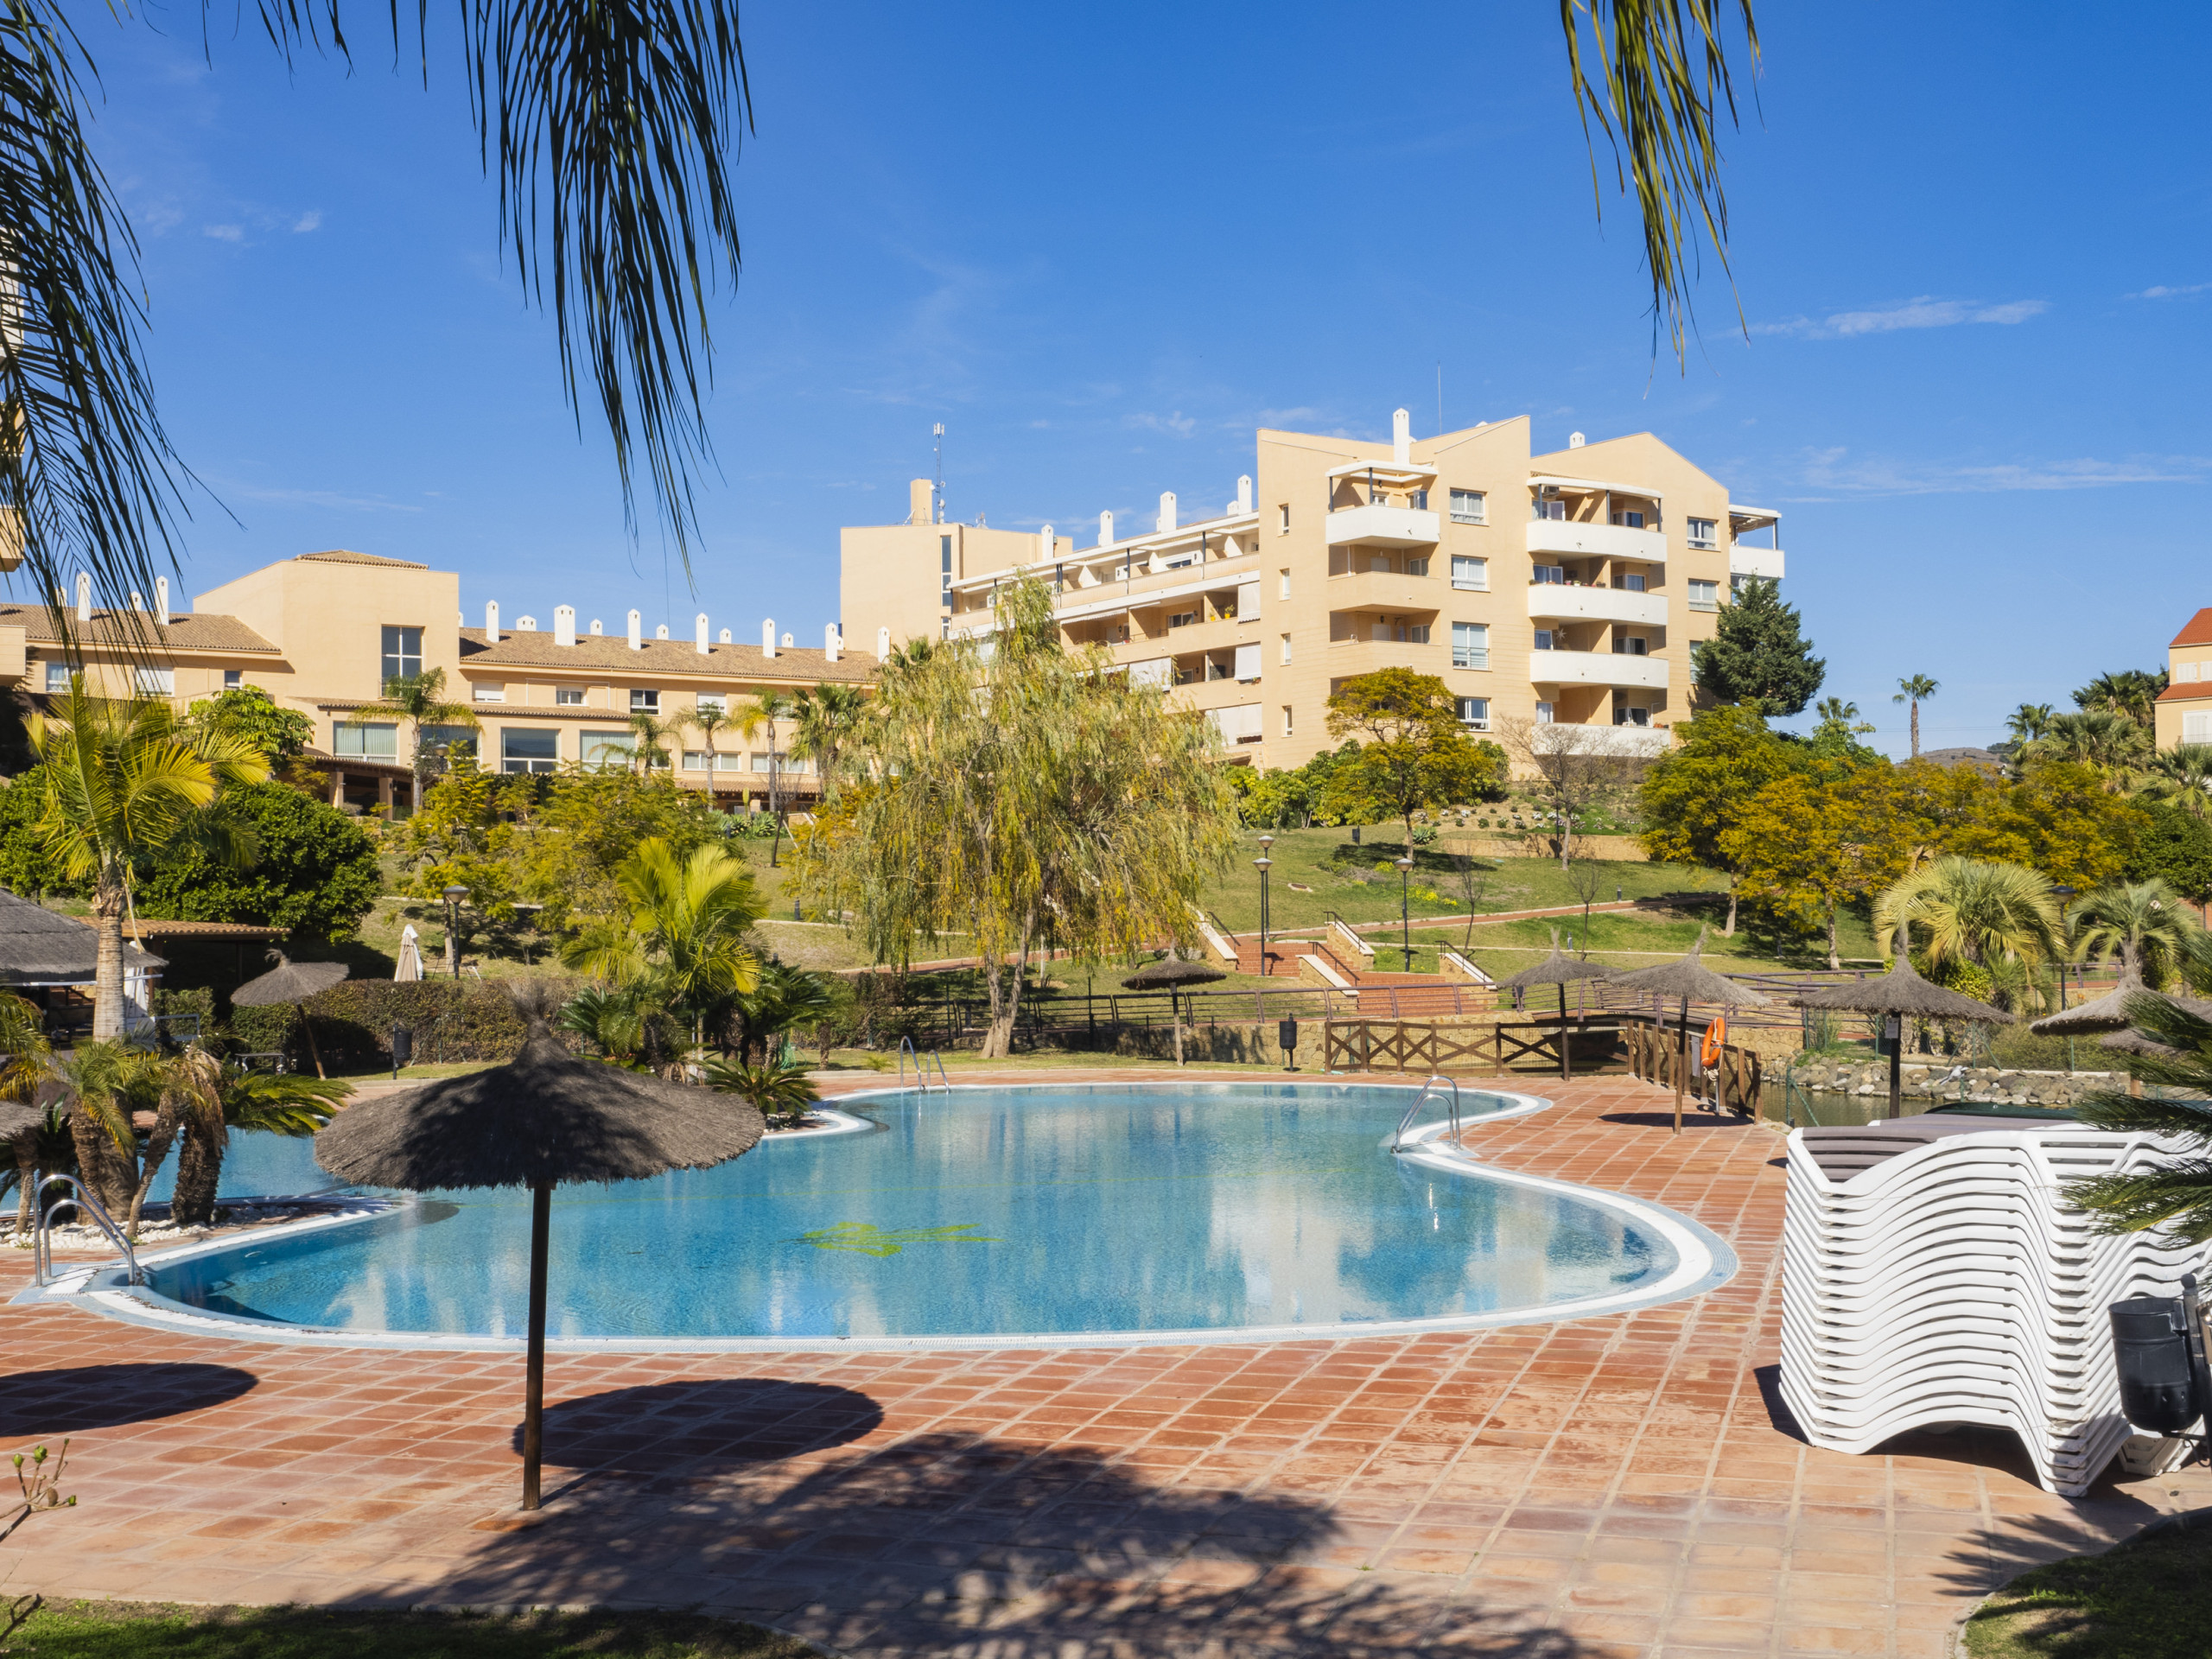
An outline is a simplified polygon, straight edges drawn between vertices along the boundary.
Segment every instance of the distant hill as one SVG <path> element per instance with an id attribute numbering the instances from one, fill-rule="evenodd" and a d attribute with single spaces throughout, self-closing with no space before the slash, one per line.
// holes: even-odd
<path id="1" fill-rule="evenodd" d="M 1970 766 L 1994 775 L 2001 774 L 2003 765 L 2001 757 L 1986 747 L 1961 747 L 1923 751 L 1923 759 L 1947 767 Z"/>

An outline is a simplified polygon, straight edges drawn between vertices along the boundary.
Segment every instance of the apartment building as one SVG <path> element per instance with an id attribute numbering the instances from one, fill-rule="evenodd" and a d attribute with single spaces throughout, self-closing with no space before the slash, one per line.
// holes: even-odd
<path id="1" fill-rule="evenodd" d="M 2169 644 L 2168 685 L 2153 705 L 2153 726 L 2156 746 L 2162 749 L 2182 744 L 2212 744 L 2212 607 L 2201 609 Z"/>
<path id="2" fill-rule="evenodd" d="M 881 656 L 908 639 L 989 632 L 995 590 L 1021 571 L 1049 582 L 1067 644 L 1104 645 L 1131 673 L 1168 685 L 1217 722 L 1234 759 L 1268 767 L 1297 766 L 1328 747 L 1326 700 L 1344 680 L 1386 666 L 1406 666 L 1444 679 L 1469 730 L 1492 734 L 1510 720 L 1605 728 L 1621 749 L 1655 753 L 1690 705 L 1690 648 L 1713 634 L 1724 596 L 1749 576 L 1782 578 L 1777 512 L 1732 503 L 1727 487 L 1649 433 L 1535 454 L 1525 416 L 1416 441 L 1401 409 L 1388 442 L 1259 429 L 1254 468 L 1224 509 L 1185 520 L 1173 493 L 1162 495 L 1154 521 L 1129 535 L 1106 512 L 1089 548 L 1049 526 L 1036 534 L 938 523 L 931 484 L 915 480 L 906 524 L 845 529 L 841 543 L 842 608 L 856 639 Z"/>
<path id="3" fill-rule="evenodd" d="M 426 728 L 423 741 L 473 741 L 483 764 L 505 772 L 553 772 L 563 763 L 629 764 L 632 715 L 646 712 L 677 728 L 670 746 L 679 780 L 736 806 L 777 792 L 805 799 L 818 791 L 810 765 L 789 756 L 790 722 L 774 721 L 748 734 L 702 730 L 697 716 L 827 683 L 873 683 L 874 662 L 847 656 L 833 623 L 820 649 L 801 648 L 765 620 L 760 645 L 734 643 L 727 627 L 710 639 L 707 616 L 695 616 L 689 638 L 673 639 L 664 623 L 648 637 L 636 609 L 613 635 L 596 620 L 580 631 L 573 607 L 556 606 L 550 631 L 525 614 L 503 626 L 498 602 L 486 604 L 482 627 L 467 627 L 459 607 L 459 574 L 372 554 L 331 550 L 279 562 L 200 595 L 191 611 L 172 610 L 166 580 L 157 582 L 153 602 L 113 610 L 92 606 L 89 579 L 79 578 L 69 626 L 88 684 L 105 696 L 168 696 L 181 709 L 227 688 L 254 686 L 314 721 L 313 759 L 330 778 L 333 802 L 405 814 L 416 803 L 408 723 L 374 706 L 390 680 L 443 670 L 448 700 L 469 704 L 478 727 Z M 38 699 L 67 690 L 73 665 L 53 613 L 44 607 L 0 606 L 0 683 L 17 683 Z"/>

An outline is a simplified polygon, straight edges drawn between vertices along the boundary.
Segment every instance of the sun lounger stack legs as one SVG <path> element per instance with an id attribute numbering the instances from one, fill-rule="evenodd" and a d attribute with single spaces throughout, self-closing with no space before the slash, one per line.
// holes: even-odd
<path id="1" fill-rule="evenodd" d="M 2212 1246 L 2182 1246 L 2162 1233 L 2107 1236 L 2063 1199 L 2062 1184 L 2089 1174 L 2140 1167 L 2159 1155 L 2155 1140 L 2057 1123 L 1924 1116 L 1853 1128 L 1802 1128 L 1789 1136 L 1784 1256 L 1782 1395 L 1810 1441 L 1857 1453 L 1915 1427 L 1964 1422 L 2010 1428 L 2020 1437 L 2045 1488 L 2070 1497 L 2083 1494 L 2133 1432 L 2120 1414 L 2107 1307 L 2135 1294 L 2177 1295 L 2182 1273 L 2212 1274 Z M 2131 1448 L 2157 1469 L 2179 1455 L 2185 1442 Z"/>

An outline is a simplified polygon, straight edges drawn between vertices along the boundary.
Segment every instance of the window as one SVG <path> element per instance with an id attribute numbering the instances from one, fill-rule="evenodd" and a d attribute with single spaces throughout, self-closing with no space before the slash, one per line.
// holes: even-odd
<path id="1" fill-rule="evenodd" d="M 1535 705 L 1535 723 L 1541 724 L 1554 723 L 1554 705 L 1548 701 L 1539 701 Z"/>
<path id="2" fill-rule="evenodd" d="M 1624 591 L 1641 593 L 1646 591 L 1646 576 L 1642 573 L 1624 573 L 1615 578 L 1615 586 Z"/>
<path id="3" fill-rule="evenodd" d="M 556 730 L 505 728 L 501 734 L 501 770 L 506 773 L 551 772 L 556 769 L 558 759 L 558 734 Z"/>
<path id="4" fill-rule="evenodd" d="M 1452 587 L 1456 589 L 1465 591 L 1488 591 L 1487 559 L 1480 557 L 1452 556 L 1451 566 Z"/>
<path id="5" fill-rule="evenodd" d="M 474 687 L 474 700 L 478 702 L 494 703 L 502 703 L 506 700 L 504 683 L 476 683 Z"/>
<path id="6" fill-rule="evenodd" d="M 49 661 L 45 665 L 44 681 L 46 692 L 50 695 L 67 695 L 70 685 L 70 671 L 67 663 L 60 661 Z"/>
<path id="7" fill-rule="evenodd" d="M 1717 548 L 1716 520 L 1691 518 L 1687 520 L 1688 543 L 1691 548 L 1709 550 Z"/>
<path id="8" fill-rule="evenodd" d="M 381 628 L 381 679 L 385 684 L 395 680 L 418 677 L 423 671 L 422 649 L 422 628 L 385 626 Z"/>
<path id="9" fill-rule="evenodd" d="M 1288 503 L 1279 504 L 1279 534 L 1288 534 L 1290 528 L 1290 507 Z"/>
<path id="10" fill-rule="evenodd" d="M 1430 624 L 1421 623 L 1403 626 L 1402 635 L 1405 642 L 1421 645 L 1430 644 L 1431 635 Z"/>
<path id="11" fill-rule="evenodd" d="M 425 753 L 474 755 L 476 752 L 476 732 L 471 728 L 455 725 L 425 725 L 419 728 L 417 738 L 418 749 Z"/>
<path id="12" fill-rule="evenodd" d="M 1640 530 L 1645 528 L 1645 515 L 1641 512 L 1624 511 L 1613 512 L 1611 521 L 1616 525 Z"/>
<path id="13" fill-rule="evenodd" d="M 1452 626 L 1452 664 L 1454 668 L 1481 670 L 1489 669 L 1487 625 L 1454 622 Z"/>
<path id="14" fill-rule="evenodd" d="M 1450 518 L 1452 523 L 1474 524 L 1485 524 L 1485 497 L 1483 492 L 1454 488 L 1449 493 Z"/>
<path id="15" fill-rule="evenodd" d="M 1410 508 L 1418 511 L 1427 511 L 1428 506 L 1428 490 L 1425 487 L 1409 492 L 1408 497 L 1408 504 Z"/>
<path id="16" fill-rule="evenodd" d="M 1171 630 L 1193 625 L 1196 620 L 1196 614 L 1193 611 L 1171 613 L 1168 621 L 1168 626 Z"/>
<path id="17" fill-rule="evenodd" d="M 1281 664 L 1288 665 L 1292 661 L 1292 635 L 1287 632 L 1280 635 L 1280 652 L 1279 660 Z"/>
<path id="18" fill-rule="evenodd" d="M 1540 651 L 1549 651 L 1554 649 L 1554 636 L 1553 631 L 1545 629 L 1535 630 L 1534 640 L 1534 649 Z"/>
<path id="19" fill-rule="evenodd" d="M 1694 612 L 1715 612 L 1719 609 L 1717 582 L 1691 579 L 1688 582 L 1688 608 Z"/>
<path id="20" fill-rule="evenodd" d="M 683 768 L 687 771 L 703 772 L 711 770 L 711 757 L 707 751 L 687 751 L 683 755 Z"/>
<path id="21" fill-rule="evenodd" d="M 560 686 L 556 688 L 555 700 L 557 706 L 582 706 L 586 702 L 585 688 L 571 686 Z"/>
<path id="22" fill-rule="evenodd" d="M 1390 574 L 1393 568 L 1390 557 L 1387 553 L 1370 553 L 1367 561 L 1367 570 L 1370 573 Z"/>
<path id="23" fill-rule="evenodd" d="M 1615 634 L 1613 639 L 1613 650 L 1615 654 L 1628 654 L 1640 656 L 1648 655 L 1648 641 L 1643 636 Z"/>
<path id="24" fill-rule="evenodd" d="M 1563 585 L 1565 582 L 1564 566 L 1539 564 L 1533 568 L 1532 585 Z"/>
<path id="25" fill-rule="evenodd" d="M 943 606 L 949 610 L 952 604 L 952 537 L 943 535 L 940 538 L 941 572 L 941 598 Z"/>
<path id="26" fill-rule="evenodd" d="M 223 676 L 223 688 L 227 690 L 243 689 L 242 670 L 225 670 Z"/>
<path id="27" fill-rule="evenodd" d="M 2212 744 L 2212 712 L 2183 712 L 2182 741 L 2185 744 Z"/>
<path id="28" fill-rule="evenodd" d="M 658 690 L 632 689 L 629 695 L 629 705 L 631 712 L 657 714 L 660 711 L 660 695 Z"/>
<path id="29" fill-rule="evenodd" d="M 157 668 L 140 667 L 133 670 L 133 694 L 140 697 L 164 696 L 175 695 L 175 673 L 172 668 Z"/>
<path id="30" fill-rule="evenodd" d="M 1649 709 L 1642 707 L 1618 706 L 1614 712 L 1614 722 L 1616 726 L 1649 727 Z"/>
<path id="31" fill-rule="evenodd" d="M 1534 517 L 1536 520 L 1562 522 L 1566 519 L 1565 501 L 1559 499 L 1539 499 L 1534 505 Z"/>
<path id="32" fill-rule="evenodd" d="M 1429 559 L 1425 556 L 1408 556 L 1406 561 L 1405 574 L 1410 576 L 1427 576 L 1429 572 Z"/>
<path id="33" fill-rule="evenodd" d="M 634 739 L 628 731 L 585 730 L 580 734 L 580 759 L 586 767 L 628 766 L 633 761 Z"/>
<path id="34" fill-rule="evenodd" d="M 710 710 L 717 714 L 727 714 L 728 702 L 726 694 L 702 693 L 696 697 L 696 707 L 699 712 L 705 713 Z"/>
<path id="35" fill-rule="evenodd" d="M 370 722 L 366 723 L 337 723 L 334 728 L 334 753 L 339 757 L 391 760 L 397 760 L 397 726 L 396 722 Z"/>
<path id="36" fill-rule="evenodd" d="M 1490 700 L 1486 698 L 1460 697 L 1456 700 L 1459 721 L 1472 729 L 1486 731 L 1490 728 Z"/>
<path id="37" fill-rule="evenodd" d="M 1286 568 L 1279 570 L 1279 600 L 1287 601 L 1291 597 L 1291 574 L 1289 569 Z"/>
<path id="38" fill-rule="evenodd" d="M 1286 739 L 1291 739 L 1294 734 L 1294 721 L 1293 706 L 1284 705 L 1281 709 L 1282 718 L 1281 728 L 1281 734 Z"/>

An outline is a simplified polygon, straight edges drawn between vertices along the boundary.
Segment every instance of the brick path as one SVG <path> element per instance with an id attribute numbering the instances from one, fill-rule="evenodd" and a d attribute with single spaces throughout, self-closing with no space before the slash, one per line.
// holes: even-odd
<path id="1" fill-rule="evenodd" d="M 2038 1492 L 2006 1436 L 1967 1431 L 1857 1458 L 1813 1452 L 1777 1420 L 1781 1139 L 1764 1128 L 1697 1119 L 1678 1141 L 1664 1132 L 1664 1095 L 1624 1078 L 1574 1083 L 1552 1113 L 1469 1131 L 1468 1144 L 1500 1164 L 1663 1199 L 1728 1236 L 1745 1261 L 1732 1283 L 1695 1301 L 1611 1318 L 1414 1338 L 1174 1349 L 766 1356 L 554 1356 L 549 1367 L 550 1510 L 530 1527 L 513 1516 L 520 1361 L 505 1357 L 307 1349 L 179 1338 L 63 1308 L 0 1308 L 0 1451 L 70 1433 L 75 1510 L 37 1517 L 0 1548 L 0 1592 L 247 1603 L 645 1604 L 705 1607 L 777 1624 L 856 1656 L 1355 1656 L 1414 1649 L 1571 1659 L 1592 1656 L 1880 1655 L 1936 1659 L 1971 1602 L 2025 1564 L 2124 1537 L 2161 1511 L 2212 1503 L 2204 1472 L 2117 1484 L 2075 1503 Z M 5 1290 L 22 1281 L 22 1258 L 8 1251 Z"/>

